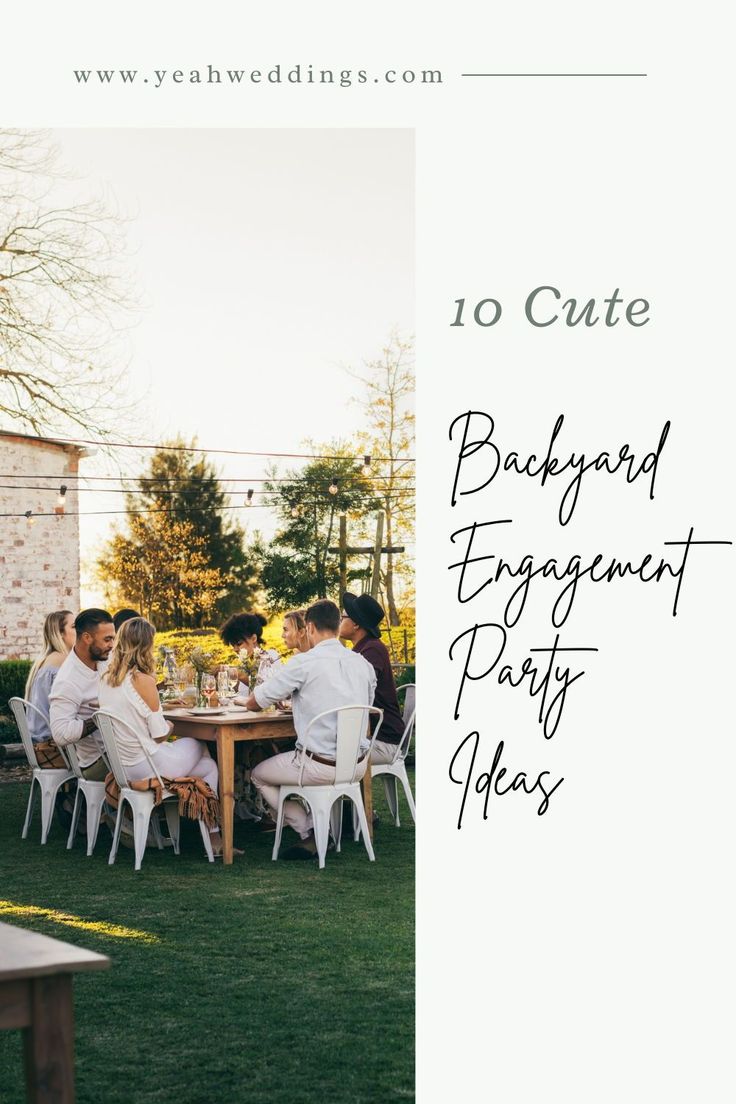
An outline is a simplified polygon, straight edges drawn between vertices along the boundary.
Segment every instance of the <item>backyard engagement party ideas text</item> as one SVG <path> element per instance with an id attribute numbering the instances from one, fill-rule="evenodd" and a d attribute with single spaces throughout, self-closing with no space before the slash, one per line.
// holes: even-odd
<path id="1" fill-rule="evenodd" d="M 533 702 L 540 736 L 548 742 L 558 733 L 571 691 L 587 671 L 585 665 L 599 649 L 593 643 L 564 639 L 562 631 L 582 588 L 599 583 L 614 584 L 629 579 L 642 583 L 670 583 L 672 590 L 671 615 L 676 616 L 687 566 L 714 546 L 730 545 L 732 541 L 695 538 L 694 527 L 663 542 L 664 554 L 612 555 L 601 551 L 590 557 L 529 554 L 506 559 L 499 553 L 497 542 L 513 523 L 513 518 L 487 518 L 459 528 L 450 536 L 460 555 L 448 568 L 457 574 L 456 600 L 462 605 L 492 603 L 501 584 L 511 581 L 512 589 L 502 609 L 487 620 L 478 617 L 452 641 L 448 654 L 458 675 L 454 719 L 462 725 L 463 735 L 450 760 L 449 777 L 461 793 L 457 825 L 460 829 L 468 813 L 481 813 L 485 821 L 491 799 L 515 792 L 535 796 L 538 816 L 546 813 L 564 778 L 553 778 L 550 771 L 521 769 L 503 738 L 484 742 L 483 726 L 467 725 L 471 704 L 465 695 L 471 684 L 486 681 L 487 691 L 514 691 Z M 454 508 L 463 496 L 480 496 L 498 477 L 530 479 L 551 490 L 557 504 L 557 522 L 562 528 L 569 523 L 596 478 L 619 478 L 632 488 L 643 484 L 651 501 L 671 427 L 669 420 L 658 429 L 649 452 L 638 452 L 625 443 L 613 452 L 603 450 L 590 457 L 563 443 L 569 436 L 563 414 L 554 423 L 543 453 L 505 448 L 493 417 L 484 411 L 467 411 L 452 419 L 449 440 L 457 446 L 451 504 Z M 510 659 L 512 632 L 521 620 L 531 591 L 551 593 L 548 615 L 553 630 L 548 640 L 535 642 L 521 662 Z M 484 720 L 495 714 L 489 701 L 483 707 Z"/>

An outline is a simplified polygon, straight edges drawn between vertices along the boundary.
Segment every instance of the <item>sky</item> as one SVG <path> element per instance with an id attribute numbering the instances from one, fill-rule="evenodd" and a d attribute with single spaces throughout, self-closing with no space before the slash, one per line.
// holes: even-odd
<path id="1" fill-rule="evenodd" d="M 126 219 L 127 271 L 138 303 L 126 341 L 128 394 L 138 397 L 132 438 L 143 443 L 196 436 L 200 447 L 274 452 L 301 452 L 307 437 L 323 444 L 335 438 L 347 439 L 362 426 L 362 412 L 353 400 L 361 389 L 346 371 L 378 356 L 392 328 L 410 336 L 414 326 L 414 136 L 409 130 L 206 130 L 74 129 L 52 133 L 80 196 L 100 195 Z M 81 519 L 83 606 L 102 600 L 91 566 L 115 518 Z M 254 479 L 264 474 L 265 458 L 211 456 L 224 477 Z M 121 496 L 84 493 L 79 509 L 123 509 Z M 273 533 L 273 517 L 264 509 L 248 511 L 249 528 Z M 100 459 L 83 460 L 82 473 L 110 471 Z M 141 466 L 127 453 L 131 473 Z M 245 510 L 234 515 L 245 523 Z"/>

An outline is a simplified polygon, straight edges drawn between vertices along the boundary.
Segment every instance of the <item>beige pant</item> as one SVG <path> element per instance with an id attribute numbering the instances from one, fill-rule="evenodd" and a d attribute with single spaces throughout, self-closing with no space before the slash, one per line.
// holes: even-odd
<path id="1" fill-rule="evenodd" d="M 301 752 L 292 751 L 279 754 L 263 761 L 255 767 L 251 774 L 251 779 L 273 812 L 274 819 L 276 819 L 279 797 L 279 788 L 282 784 L 299 783 Z M 285 823 L 292 828 L 304 839 L 310 835 L 313 827 L 311 813 L 307 813 L 299 802 L 287 799 L 284 804 L 284 815 Z M 334 784 L 335 770 L 334 766 L 318 762 L 307 756 L 304 761 L 304 770 L 301 782 L 306 786 Z M 357 765 L 356 778 L 361 779 L 366 770 L 366 759 Z"/>
<path id="2" fill-rule="evenodd" d="M 396 755 L 398 745 L 385 742 L 375 741 L 371 753 L 371 763 L 378 765 L 387 765 L 392 763 Z"/>
<path id="3" fill-rule="evenodd" d="M 104 781 L 109 771 L 109 769 L 104 759 L 101 757 L 87 767 L 81 768 L 81 772 L 86 780 L 95 781 Z"/>

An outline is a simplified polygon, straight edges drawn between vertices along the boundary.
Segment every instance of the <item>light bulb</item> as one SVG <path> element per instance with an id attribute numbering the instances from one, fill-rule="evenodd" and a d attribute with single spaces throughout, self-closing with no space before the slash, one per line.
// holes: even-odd
<path id="1" fill-rule="evenodd" d="M 338 494 L 338 483 L 337 479 L 333 479 L 328 488 L 329 493 L 333 496 Z"/>
<path id="2" fill-rule="evenodd" d="M 254 493 L 253 489 L 248 489 L 246 496 L 246 506 L 252 506 L 253 502 L 252 503 Z"/>
<path id="3" fill-rule="evenodd" d="M 67 489 L 67 485 L 61 484 L 55 509 L 55 513 L 59 515 L 64 514 Z"/>
<path id="4" fill-rule="evenodd" d="M 363 465 L 364 470 L 367 474 L 370 470 L 371 464 L 371 455 L 365 455 Z"/>

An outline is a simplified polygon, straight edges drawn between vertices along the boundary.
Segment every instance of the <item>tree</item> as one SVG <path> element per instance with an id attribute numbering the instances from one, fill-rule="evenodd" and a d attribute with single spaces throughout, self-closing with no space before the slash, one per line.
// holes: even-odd
<path id="1" fill-rule="evenodd" d="M 323 598 L 336 593 L 339 582 L 339 560 L 327 550 L 337 541 L 339 515 L 344 513 L 349 521 L 358 522 L 369 512 L 377 508 L 377 499 L 359 461 L 350 457 L 350 449 L 338 443 L 330 448 L 335 458 L 315 459 L 300 472 L 289 471 L 283 482 L 270 482 L 266 484 L 282 526 L 263 557 L 262 579 L 270 603 L 277 609 L 305 605 L 315 598 Z M 330 493 L 331 486 L 336 488 L 336 493 Z"/>
<path id="2" fill-rule="evenodd" d="M 414 391 L 413 341 L 401 339 L 397 332 L 392 332 L 379 358 L 366 363 L 362 372 L 351 372 L 366 388 L 366 397 L 358 401 L 365 411 L 369 431 L 360 437 L 366 455 L 372 455 L 373 485 L 385 515 L 385 541 L 388 546 L 410 543 L 413 539 L 415 511 L 414 484 L 414 415 L 410 405 Z M 389 625 L 400 625 L 395 579 L 401 572 L 394 554 L 388 553 L 384 559 L 381 574 L 385 592 Z"/>
<path id="3" fill-rule="evenodd" d="M 121 222 L 99 202 L 67 202 L 71 186 L 59 166 L 58 155 L 43 132 L 0 131 L 0 423 L 10 421 L 33 433 L 60 433 L 82 428 L 86 435 L 104 436 L 113 424 L 119 426 L 122 405 L 115 351 L 119 340 L 121 313 L 131 305 L 122 281 Z"/>
<path id="4" fill-rule="evenodd" d="M 109 551 L 101 558 L 99 569 L 102 581 L 125 589 L 134 587 L 143 578 L 145 593 L 157 594 L 160 627 L 198 627 L 251 605 L 259 584 L 256 548 L 246 553 L 244 530 L 226 516 L 228 497 L 221 487 L 216 470 L 206 459 L 192 456 L 181 438 L 152 453 L 146 473 L 139 477 L 136 491 L 126 496 L 129 536 L 114 534 Z M 176 554 L 172 562 L 186 569 L 191 583 L 183 584 L 180 591 L 170 581 L 161 589 L 140 563 L 142 547 L 149 551 L 159 542 L 168 549 L 172 549 L 171 530 L 192 536 L 191 560 L 182 561 L 182 555 L 190 550 L 188 544 L 173 542 Z M 127 596 L 134 606 L 134 588 Z M 160 564 L 157 554 L 152 561 Z"/>
<path id="5" fill-rule="evenodd" d="M 134 515 L 129 518 L 130 537 L 115 533 L 100 563 L 116 604 L 132 606 L 162 629 L 181 628 L 198 623 L 213 612 L 225 584 L 224 574 L 210 564 L 206 539 L 190 521 L 174 520 L 167 515 Z"/>

